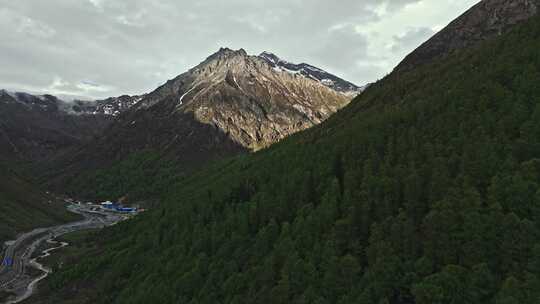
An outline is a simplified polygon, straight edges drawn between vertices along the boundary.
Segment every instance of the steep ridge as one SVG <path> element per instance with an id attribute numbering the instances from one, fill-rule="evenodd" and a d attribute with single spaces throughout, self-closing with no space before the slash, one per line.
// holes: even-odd
<path id="1" fill-rule="evenodd" d="M 348 81 L 342 79 L 321 69 L 305 63 L 296 64 L 283 60 L 274 54 L 269 52 L 263 52 L 258 56 L 268 62 L 273 68 L 279 71 L 286 71 L 293 74 L 301 74 L 316 81 L 320 82 L 324 85 L 331 88 L 336 91 L 354 97 L 362 92 L 367 87 L 360 87 Z"/>
<path id="2" fill-rule="evenodd" d="M 74 296 L 73 290 L 81 291 L 91 277 L 93 288 L 84 293 L 88 303 L 442 303 L 537 303 L 539 296 L 540 266 L 540 184 L 540 56 L 540 18 L 535 17 L 495 39 L 454 52 L 443 59 L 386 78 L 371 86 L 348 107 L 319 126 L 293 136 L 259 153 L 234 159 L 201 171 L 177 184 L 164 205 L 131 222 L 111 228 L 107 237 L 96 240 L 105 250 L 54 274 L 49 285 L 51 298 L 43 297 L 38 303 L 59 303 L 59 295 Z"/>
<path id="3" fill-rule="evenodd" d="M 536 0 L 483 0 L 463 14 L 405 58 L 396 68 L 397 71 L 404 70 L 409 70 L 418 65 L 428 63 L 445 56 L 454 51 L 474 45 L 480 42 L 503 34 L 509 30 L 515 25 L 527 20 L 538 13 L 540 1 Z"/>

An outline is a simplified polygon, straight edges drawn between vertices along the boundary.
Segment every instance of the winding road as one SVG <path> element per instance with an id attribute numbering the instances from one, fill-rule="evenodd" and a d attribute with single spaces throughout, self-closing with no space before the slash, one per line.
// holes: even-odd
<path id="1" fill-rule="evenodd" d="M 27 233 L 20 235 L 15 241 L 9 242 L 2 259 L 3 263 L 0 267 L 0 291 L 5 291 L 16 295 L 10 299 L 4 304 L 12 304 L 21 302 L 31 296 L 37 283 L 46 277 L 51 271 L 37 262 L 37 258 L 33 259 L 31 258 L 37 248 L 44 242 L 55 243 L 54 239 L 65 234 L 77 231 L 84 230 L 101 228 L 115 224 L 127 218 L 120 215 L 107 212 L 93 211 L 84 206 L 74 205 L 69 205 L 68 210 L 83 216 L 84 220 L 57 226 L 46 228 L 39 228 Z M 43 274 L 36 278 L 28 274 L 28 266 L 43 271 Z M 51 251 L 69 245 L 63 243 L 60 247 L 52 248 L 44 251 L 42 257 L 47 256 Z M 11 263 L 4 263 L 7 261 L 11 261 Z"/>

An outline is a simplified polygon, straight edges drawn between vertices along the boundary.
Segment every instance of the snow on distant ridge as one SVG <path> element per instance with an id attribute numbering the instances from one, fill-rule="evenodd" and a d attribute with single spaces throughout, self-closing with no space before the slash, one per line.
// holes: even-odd
<path id="1" fill-rule="evenodd" d="M 73 100 L 67 101 L 51 95 L 46 94 L 40 95 L 35 95 L 23 92 L 15 92 L 3 89 L 0 89 L 0 93 L 9 95 L 14 101 L 24 105 L 27 107 L 40 108 L 44 110 L 50 110 L 59 111 L 69 115 L 105 115 L 116 116 L 129 108 L 141 100 L 145 96 L 126 96 L 114 97 L 103 100 L 88 101 L 82 100 Z"/>
<path id="2" fill-rule="evenodd" d="M 270 52 L 264 51 L 258 57 L 262 59 L 272 66 L 275 71 L 282 72 L 287 72 L 294 75 L 298 75 L 299 74 L 319 82 L 324 85 L 336 91 L 349 96 L 355 96 L 362 92 L 366 86 L 360 87 L 352 83 L 327 72 L 319 68 L 306 63 L 296 64 L 287 61 L 280 58 L 276 55 Z"/>

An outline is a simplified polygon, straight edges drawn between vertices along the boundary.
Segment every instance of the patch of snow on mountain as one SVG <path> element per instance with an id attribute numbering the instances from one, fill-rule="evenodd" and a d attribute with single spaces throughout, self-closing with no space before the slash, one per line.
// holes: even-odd
<path id="1" fill-rule="evenodd" d="M 236 77 L 233 75 L 233 79 L 235 83 L 236 84 L 240 91 L 244 92 L 244 91 L 237 81 Z"/>
<path id="2" fill-rule="evenodd" d="M 182 105 L 183 103 L 183 99 L 197 87 L 198 86 L 195 86 L 190 89 L 179 98 L 179 104 Z"/>
<path id="3" fill-rule="evenodd" d="M 285 67 L 281 67 L 283 70 L 289 73 L 294 75 L 297 74 L 301 73 L 301 70 L 292 70 Z"/>
<path id="4" fill-rule="evenodd" d="M 305 64 L 304 67 L 312 71 L 323 73 L 327 74 L 328 73 L 318 68 L 314 67 L 310 65 Z"/>
<path id="5" fill-rule="evenodd" d="M 322 79 L 321 82 L 322 83 L 327 86 L 332 86 L 336 83 L 333 80 L 329 79 Z"/>

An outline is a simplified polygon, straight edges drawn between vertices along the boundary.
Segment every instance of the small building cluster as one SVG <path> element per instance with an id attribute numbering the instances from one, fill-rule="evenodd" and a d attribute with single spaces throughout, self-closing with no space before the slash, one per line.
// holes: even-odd
<path id="1" fill-rule="evenodd" d="M 111 211 L 123 213 L 135 213 L 137 212 L 137 208 L 133 207 L 126 207 L 121 204 L 112 202 L 111 201 L 108 201 L 101 203 L 101 208 L 108 211 Z"/>
<path id="2" fill-rule="evenodd" d="M 2 263 L 2 266 L 10 267 L 13 266 L 13 259 L 11 258 L 6 257 L 6 259 L 5 257 Z"/>

